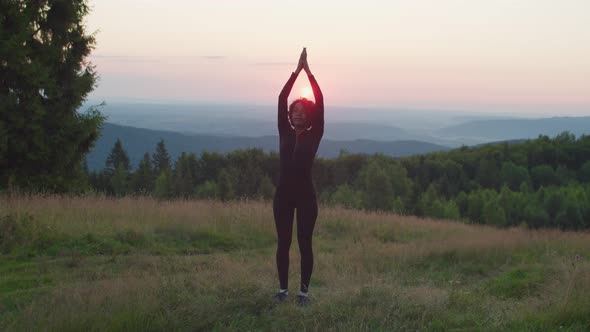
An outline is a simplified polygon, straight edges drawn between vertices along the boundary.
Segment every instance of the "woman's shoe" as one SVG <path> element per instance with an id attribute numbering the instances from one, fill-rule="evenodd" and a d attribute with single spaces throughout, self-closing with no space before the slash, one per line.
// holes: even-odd
<path id="1" fill-rule="evenodd" d="M 306 306 L 310 305 L 310 300 L 308 296 L 298 295 L 298 299 L 297 304 L 300 306 Z"/>
<path id="2" fill-rule="evenodd" d="M 287 300 L 288 298 L 288 294 L 281 292 L 279 292 L 273 296 L 273 300 L 274 304 L 278 304 L 283 302 Z"/>

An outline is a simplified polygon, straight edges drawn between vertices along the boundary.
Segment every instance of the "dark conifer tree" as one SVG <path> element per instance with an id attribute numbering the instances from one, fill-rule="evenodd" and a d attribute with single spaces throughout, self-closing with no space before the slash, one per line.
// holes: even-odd
<path id="1" fill-rule="evenodd" d="M 116 171 L 115 170 L 121 166 L 124 171 L 129 172 L 131 171 L 131 164 L 128 156 L 122 145 L 120 139 L 117 139 L 109 155 L 106 160 L 105 164 L 107 173 L 112 174 Z"/>
<path id="2" fill-rule="evenodd" d="M 84 19 L 90 9 L 86 0 L 72 0 L 68 1 L 46 0 L 35 1 L 27 0 L 2 0 L 0 4 L 0 188 L 8 186 L 26 189 L 39 189 L 62 192 L 75 189 L 80 183 L 79 179 L 82 175 L 81 162 L 98 137 L 104 118 L 94 106 L 84 113 L 78 112 L 89 92 L 93 90 L 97 76 L 93 66 L 87 59 L 95 45 L 95 36 L 86 33 Z"/>
<path id="3" fill-rule="evenodd" d="M 193 196 L 196 189 L 196 183 L 197 161 L 196 155 L 193 153 L 188 154 L 183 152 L 176 161 L 173 176 L 173 185 L 175 194 L 185 198 Z"/>
<path id="4" fill-rule="evenodd" d="M 156 146 L 156 150 L 152 157 L 153 166 L 154 172 L 158 177 L 164 169 L 171 169 L 171 159 L 169 154 L 167 150 L 163 139 L 161 139 Z"/>
<path id="5" fill-rule="evenodd" d="M 154 187 L 155 177 L 153 170 L 151 161 L 150 154 L 146 152 L 143 158 L 140 162 L 138 166 L 137 170 L 133 175 L 133 190 L 137 193 L 142 194 L 146 194 L 151 193 Z"/>

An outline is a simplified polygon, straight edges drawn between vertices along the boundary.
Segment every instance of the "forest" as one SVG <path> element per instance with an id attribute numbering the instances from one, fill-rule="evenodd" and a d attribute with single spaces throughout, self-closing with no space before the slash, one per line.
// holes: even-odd
<path id="1" fill-rule="evenodd" d="M 585 135 L 577 137 L 569 132 L 564 132 L 554 137 L 542 136 L 532 140 L 494 143 L 470 147 L 466 146 L 448 151 L 396 158 L 378 154 L 352 154 L 342 149 L 337 159 L 316 158 L 313 168 L 313 181 L 321 203 L 356 209 L 390 211 L 403 215 L 413 215 L 505 227 L 520 226 L 535 228 L 585 229 L 590 227 L 590 137 Z M 182 153 L 176 160 L 172 160 L 162 139 L 151 153 L 147 151 L 138 166 L 132 167 L 123 143 L 118 139 L 105 162 L 104 170 L 88 172 L 87 168 L 80 188 L 112 196 L 147 195 L 161 199 L 192 198 L 227 200 L 244 199 L 272 199 L 279 174 L 279 154 L 255 148 L 235 150 L 224 154 L 214 152 Z"/>

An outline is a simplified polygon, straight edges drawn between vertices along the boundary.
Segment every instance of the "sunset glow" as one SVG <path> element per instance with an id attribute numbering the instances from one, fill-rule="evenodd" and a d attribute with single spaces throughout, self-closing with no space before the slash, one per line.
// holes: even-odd
<path id="1" fill-rule="evenodd" d="M 312 89 L 309 87 L 303 87 L 301 90 L 301 97 L 308 99 L 311 99 L 313 92 L 312 94 Z"/>
<path id="2" fill-rule="evenodd" d="M 322 86 L 325 97 L 330 104 L 363 107 L 442 109 L 459 109 L 472 111 L 543 112 L 556 115 L 569 114 L 590 114 L 590 25 L 588 21 L 590 0 L 570 0 L 559 2 L 553 0 L 443 1 L 439 0 L 346 2 L 331 0 L 322 1 L 300 0 L 297 8 L 312 8 L 301 22 L 301 12 L 282 2 L 266 0 L 238 1 L 220 1 L 90 0 L 92 10 L 88 19 L 88 31 L 97 33 L 97 46 L 90 58 L 101 78 L 91 97 L 107 100 L 118 98 L 183 101 L 274 104 L 278 92 L 291 72 L 295 71 L 302 47 L 306 46 L 311 70 Z M 309 84 L 301 74 L 291 96 L 297 98 L 302 86 Z"/>

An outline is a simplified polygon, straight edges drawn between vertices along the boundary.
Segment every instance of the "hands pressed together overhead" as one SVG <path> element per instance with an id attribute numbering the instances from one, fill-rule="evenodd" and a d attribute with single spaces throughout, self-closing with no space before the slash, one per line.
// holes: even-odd
<path id="1" fill-rule="evenodd" d="M 297 74 L 299 74 L 302 69 L 306 72 L 308 76 L 311 75 L 312 75 L 307 61 L 307 55 L 306 48 L 304 47 L 302 52 L 301 53 L 297 67 L 296 71 L 294 72 Z"/>
<path id="2" fill-rule="evenodd" d="M 319 85 L 315 77 L 310 71 L 307 56 L 306 48 L 303 48 L 297 66 L 296 70 L 292 73 L 279 94 L 278 103 L 278 120 L 279 134 L 290 133 L 291 124 L 289 123 L 288 116 L 289 111 L 288 98 L 295 82 L 301 70 L 305 70 L 307 74 L 313 95 L 314 102 L 313 115 L 310 119 L 314 122 L 312 126 L 313 132 L 318 139 L 318 143 L 323 135 L 324 123 L 324 104 L 323 95 Z"/>

